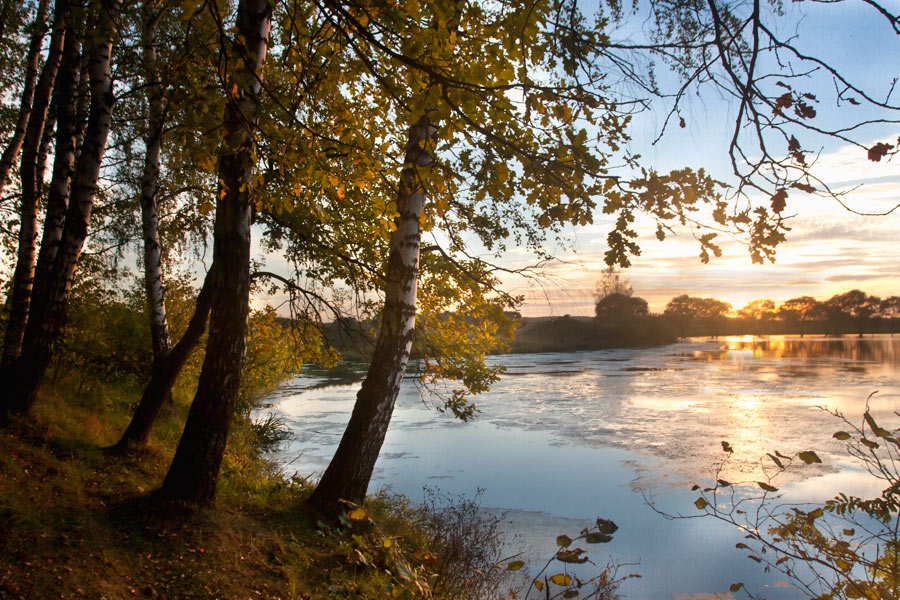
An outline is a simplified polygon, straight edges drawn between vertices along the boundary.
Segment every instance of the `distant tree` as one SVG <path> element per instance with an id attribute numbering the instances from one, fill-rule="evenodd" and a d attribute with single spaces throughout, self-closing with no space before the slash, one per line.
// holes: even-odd
<path id="1" fill-rule="evenodd" d="M 667 305 L 664 314 L 679 332 L 680 337 L 686 337 L 688 331 L 695 323 L 703 328 L 703 332 L 708 332 L 714 336 L 718 335 L 726 315 L 731 309 L 731 304 L 712 298 L 692 297 L 685 294 L 672 299 Z"/>
<path id="2" fill-rule="evenodd" d="M 685 295 L 681 295 L 670 300 L 665 309 L 664 314 L 669 320 L 679 333 L 679 337 L 686 337 L 689 329 L 693 323 L 696 317 L 693 300 L 690 296 Z"/>
<path id="3" fill-rule="evenodd" d="M 714 337 L 718 336 L 722 327 L 726 321 L 726 317 L 732 308 L 732 304 L 712 298 L 701 298 L 701 318 L 704 324 L 711 332 Z"/>
<path id="4" fill-rule="evenodd" d="M 644 299 L 620 293 L 612 293 L 604 297 L 597 302 L 595 306 L 595 312 L 597 319 L 607 323 L 612 324 L 631 321 L 636 318 L 648 316 L 649 312 L 648 305 Z"/>
<path id="5" fill-rule="evenodd" d="M 765 325 L 772 321 L 775 315 L 775 305 L 773 301 L 769 299 L 757 299 L 751 301 L 738 311 L 738 316 L 746 321 L 746 324 L 753 333 L 762 333 L 765 329 Z"/>
<path id="6" fill-rule="evenodd" d="M 809 322 L 820 319 L 824 316 L 824 311 L 822 303 L 810 296 L 803 296 L 790 299 L 780 305 L 777 311 L 777 317 L 789 325 L 797 325 L 802 338 L 805 332 L 805 327 Z"/>
<path id="7" fill-rule="evenodd" d="M 897 320 L 900 316 L 900 296 L 891 296 L 881 300 L 879 307 L 879 313 L 881 317 L 888 320 L 891 333 L 893 335 Z"/>
<path id="8" fill-rule="evenodd" d="M 832 316 L 838 317 L 838 310 L 851 319 L 859 336 L 863 334 L 868 324 L 878 313 L 881 301 L 879 297 L 871 296 L 858 289 L 854 289 L 843 294 L 835 295 L 826 302 L 832 312 Z"/>
<path id="9" fill-rule="evenodd" d="M 633 296 L 633 288 L 630 284 L 630 280 L 623 280 L 619 271 L 613 266 L 609 266 L 603 270 L 601 279 L 597 284 L 595 291 L 595 301 L 597 305 L 605 298 L 612 295 L 618 295 L 628 297 Z"/>

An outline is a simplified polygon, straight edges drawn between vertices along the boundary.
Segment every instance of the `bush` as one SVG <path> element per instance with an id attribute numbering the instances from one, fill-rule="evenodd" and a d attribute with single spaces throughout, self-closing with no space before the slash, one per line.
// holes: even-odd
<path id="1" fill-rule="evenodd" d="M 507 596 L 502 591 L 507 578 L 507 571 L 497 566 L 504 561 L 503 551 L 504 539 L 500 527 L 504 515 L 491 516 L 481 511 L 480 500 L 483 490 L 479 489 L 474 498 L 443 496 L 433 489 L 426 488 L 422 525 L 427 535 L 426 546 L 432 549 L 435 557 L 430 569 L 437 575 L 434 591 L 438 597 L 482 599 L 499 598 Z"/>
<path id="2" fill-rule="evenodd" d="M 841 493 L 822 504 L 788 504 L 779 502 L 777 482 L 786 472 L 822 461 L 814 451 L 808 450 L 788 456 L 777 452 L 767 455 L 767 481 L 761 482 L 729 483 L 717 477 L 715 484 L 702 490 L 694 504 L 707 515 L 734 525 L 746 533 L 745 540 L 736 546 L 749 551 L 749 558 L 771 570 L 780 571 L 798 588 L 810 597 L 819 600 L 862 598 L 877 599 L 900 598 L 900 441 L 895 430 L 884 429 L 873 418 L 867 401 L 865 410 L 858 424 L 852 423 L 839 411 L 829 411 L 840 421 L 842 429 L 831 436 L 844 443 L 845 450 L 884 490 L 875 498 L 863 498 Z M 722 442 L 726 457 L 723 464 L 733 455 L 734 449 L 726 442 Z M 743 583 L 737 582 L 730 587 L 734 593 L 743 588 Z M 761 494 L 746 494 L 747 489 L 761 490 Z"/>

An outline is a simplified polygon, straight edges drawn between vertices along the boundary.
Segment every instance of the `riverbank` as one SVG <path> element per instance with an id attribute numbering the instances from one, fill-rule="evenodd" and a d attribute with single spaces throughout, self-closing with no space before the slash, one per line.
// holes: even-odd
<path id="1" fill-rule="evenodd" d="M 225 458 L 215 508 L 191 514 L 154 507 L 147 494 L 160 484 L 170 462 L 187 407 L 184 398 L 158 426 L 150 449 L 132 457 L 113 457 L 99 449 L 112 443 L 125 424 L 135 396 L 115 389 L 95 390 L 91 397 L 73 395 L 52 389 L 42 395 L 32 417 L 6 423 L 0 430 L 0 598 L 218 598 L 382 598 L 386 592 L 409 598 L 427 597 L 429 587 L 440 586 L 431 535 L 421 528 L 423 510 L 389 496 L 377 496 L 365 503 L 365 517 L 330 528 L 310 520 L 300 507 L 309 490 L 304 481 L 277 473 L 255 447 L 254 433 L 248 423 L 236 423 Z"/>
<path id="2" fill-rule="evenodd" d="M 658 346 L 677 342 L 677 333 L 664 320 L 654 316 L 634 318 L 622 323 L 613 324 L 601 323 L 591 317 L 573 317 L 567 316 L 559 317 L 525 318 L 516 330 L 514 339 L 510 341 L 509 352 L 515 354 L 553 352 L 564 352 L 618 348 Z"/>
<path id="3" fill-rule="evenodd" d="M 574 317 L 568 315 L 560 317 L 533 317 L 519 318 L 513 337 L 504 341 L 506 345 L 495 348 L 487 354 L 562 352 L 616 348 L 659 346 L 676 342 L 679 336 L 665 319 L 657 315 L 631 318 L 615 324 L 603 323 L 592 317 Z M 324 327 L 325 338 L 339 352 L 343 361 L 368 363 L 374 344 L 374 323 L 351 322 L 331 323 Z M 414 346 L 411 355 L 413 359 L 422 357 L 420 349 Z"/>

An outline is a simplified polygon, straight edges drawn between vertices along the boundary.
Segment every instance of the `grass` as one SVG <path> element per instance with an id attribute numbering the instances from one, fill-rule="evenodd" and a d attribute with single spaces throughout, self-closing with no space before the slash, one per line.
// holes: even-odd
<path id="1" fill-rule="evenodd" d="M 215 508 L 188 515 L 160 509 L 148 500 L 148 494 L 160 484 L 171 459 L 186 411 L 185 393 L 156 429 L 151 447 L 135 457 L 107 456 L 100 448 L 115 443 L 137 398 L 136 391 L 97 385 L 88 397 L 66 393 L 62 385 L 44 391 L 32 416 L 7 423 L 0 430 L 0 598 L 201 598 L 339 598 L 428 597 L 434 577 L 428 566 L 436 559 L 426 546 L 429 534 L 414 524 L 422 515 L 400 500 L 377 496 L 366 502 L 363 517 L 331 528 L 314 522 L 300 507 L 309 490 L 304 481 L 285 479 L 263 460 L 254 444 L 252 427 L 237 422 L 223 466 Z"/>

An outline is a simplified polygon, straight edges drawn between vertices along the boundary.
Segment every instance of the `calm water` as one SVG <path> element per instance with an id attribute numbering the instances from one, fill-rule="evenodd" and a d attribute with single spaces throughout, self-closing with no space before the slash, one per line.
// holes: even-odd
<path id="1" fill-rule="evenodd" d="M 800 470 L 779 486 L 789 501 L 823 500 L 839 490 L 864 494 L 879 492 L 840 451 L 830 434 L 841 428 L 835 418 L 818 407 L 826 406 L 858 420 L 870 392 L 879 391 L 871 402 L 872 414 L 886 424 L 897 420 L 892 411 L 900 411 L 900 338 L 778 338 L 688 341 L 660 348 L 498 356 L 491 359 L 507 366 L 507 372 L 490 392 L 476 398 L 481 412 L 475 422 L 461 423 L 433 408 L 440 400 L 410 377 L 404 384 L 371 488 L 388 487 L 415 500 L 423 497 L 423 487 L 469 496 L 483 488 L 482 505 L 491 512 L 505 512 L 506 530 L 522 534 L 516 545 L 532 561 L 552 553 L 557 534 L 573 536 L 599 516 L 612 519 L 620 526 L 614 540 L 594 554 L 595 560 L 629 564 L 620 573 L 640 572 L 643 577 L 625 582 L 620 590 L 626 598 L 729 599 L 728 586 L 738 580 L 771 600 L 802 598 L 775 574 L 767 575 L 734 546 L 740 534 L 710 519 L 666 520 L 648 506 L 643 497 L 651 494 L 658 507 L 670 513 L 697 514 L 690 485 L 709 480 L 722 456 L 720 441 L 729 440 L 736 453 L 722 477 L 732 481 L 760 479 L 760 456 L 776 449 L 786 454 L 814 448 L 824 463 Z M 326 467 L 348 420 L 358 383 L 304 375 L 271 400 L 295 432 L 295 437 L 278 455 L 286 472 L 314 476 Z"/>

